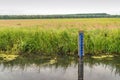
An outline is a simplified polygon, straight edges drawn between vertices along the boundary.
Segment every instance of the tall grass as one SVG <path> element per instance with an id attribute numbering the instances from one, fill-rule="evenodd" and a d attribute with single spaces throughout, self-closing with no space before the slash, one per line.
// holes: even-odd
<path id="1" fill-rule="evenodd" d="M 49 55 L 53 55 L 57 54 L 62 55 L 66 53 L 72 54 L 76 51 L 77 47 L 77 35 L 75 30 L 74 29 L 72 30 L 46 30 L 34 28 L 34 30 L 32 29 L 17 29 L 14 28 L 10 29 L 4 29 L 0 31 L 0 51 L 9 53 L 26 54 L 30 54 L 30 53 L 34 54 Z"/>
<path id="2" fill-rule="evenodd" d="M 85 53 L 92 54 L 97 54 L 98 56 L 99 53 L 110 54 L 116 54 L 120 53 L 120 29 L 109 30 L 103 29 L 101 30 L 99 30 L 89 31 L 85 33 Z"/>
<path id="3" fill-rule="evenodd" d="M 31 27 L 33 28 L 1 28 L 0 31 L 0 49 L 1 53 L 13 54 L 30 55 L 34 55 L 32 54 L 39 55 L 77 55 L 78 47 L 78 29 L 63 29 L 58 30 L 54 29 L 45 29 L 35 28 Z M 89 31 L 85 30 L 85 40 L 84 38 L 85 46 L 85 54 L 99 55 L 100 54 L 115 54 L 115 53 L 119 54 L 120 52 L 120 31 L 119 29 L 109 30 L 105 30 L 101 29 L 103 30 L 93 30 Z"/>

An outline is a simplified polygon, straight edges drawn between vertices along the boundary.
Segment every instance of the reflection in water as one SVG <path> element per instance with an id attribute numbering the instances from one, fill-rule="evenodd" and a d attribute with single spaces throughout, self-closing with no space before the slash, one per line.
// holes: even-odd
<path id="1" fill-rule="evenodd" d="M 83 74 L 84 70 L 83 67 L 84 69 L 83 60 L 84 59 L 79 59 L 78 68 L 78 80 L 83 80 L 84 76 L 84 72 Z"/>
<path id="2" fill-rule="evenodd" d="M 85 59 L 84 70 L 84 76 L 85 74 L 84 79 L 85 80 L 120 80 L 120 57 L 116 57 L 112 58 L 106 58 L 102 60 L 103 59 Z"/>
<path id="3" fill-rule="evenodd" d="M 28 67 L 23 69 L 25 70 L 23 70 L 17 66 L 14 66 L 12 69 L 8 68 L 7 68 L 2 71 L 0 71 L 0 80 L 77 80 L 77 69 L 73 69 L 74 65 L 70 65 L 69 67 L 65 69 L 61 67 L 57 68 L 55 66 L 51 66 L 43 67 L 44 66 L 39 67 L 35 65 L 30 65 L 32 66 L 26 66 Z"/>
<path id="4" fill-rule="evenodd" d="M 63 58 L 49 59 L 35 59 L 17 58 L 16 60 L 8 62 L 1 63 L 0 66 L 0 80 L 83 80 L 83 77 L 84 79 L 85 80 L 120 80 L 120 58 L 118 57 L 119 58 L 115 58 L 111 59 L 109 58 L 102 60 L 98 60 L 87 58 L 84 59 L 84 63 L 83 65 L 83 61 L 79 61 L 79 63 L 78 64 L 78 60 L 73 58 Z M 84 78 L 83 76 L 83 72 L 84 74 Z M 83 67 L 84 64 L 84 68 Z M 83 71 L 84 69 L 84 72 Z"/>
<path id="5" fill-rule="evenodd" d="M 0 65 L 0 80 L 77 80 L 78 73 L 77 72 L 77 64 L 75 60 L 70 58 L 70 59 L 61 58 L 61 59 L 52 60 L 48 59 L 40 60 L 42 59 L 24 59 L 22 60 L 18 59 L 14 61 L 4 63 Z"/>

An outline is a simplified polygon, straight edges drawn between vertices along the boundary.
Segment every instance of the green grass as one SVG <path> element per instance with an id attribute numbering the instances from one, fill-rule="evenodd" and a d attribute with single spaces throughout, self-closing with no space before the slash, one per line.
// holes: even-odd
<path id="1" fill-rule="evenodd" d="M 104 30 L 97 30 L 86 32 L 85 37 L 85 53 L 100 54 L 98 53 L 112 54 L 116 54 L 120 53 L 120 44 L 119 46 L 120 42 L 120 29 L 106 30 L 102 29 Z"/>
<path id="2" fill-rule="evenodd" d="M 1 28 L 0 31 L 0 53 L 12 54 L 27 55 L 51 55 L 49 56 L 58 55 L 77 55 L 78 51 L 78 29 L 62 29 L 58 30 L 54 29 L 49 29 L 35 28 L 31 27 L 33 28 Z M 120 29 L 107 30 L 103 29 L 94 30 L 84 30 L 85 39 L 84 40 L 85 55 L 89 54 L 92 55 L 110 54 L 120 54 Z"/>

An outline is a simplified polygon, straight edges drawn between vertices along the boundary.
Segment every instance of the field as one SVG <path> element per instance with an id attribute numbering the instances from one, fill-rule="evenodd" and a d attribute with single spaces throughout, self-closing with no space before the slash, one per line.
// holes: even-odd
<path id="1" fill-rule="evenodd" d="M 100 29 L 106 28 L 110 28 L 108 29 L 115 28 L 120 28 L 120 18 L 88 18 L 84 19 L 29 19 L 31 20 L 27 19 L 25 19 L 21 20 L 23 19 L 13 20 L 0 20 L 0 27 L 39 27 L 47 29 L 51 29 L 51 28 L 55 29 L 58 28 L 56 29 L 71 28 L 86 29 L 91 29 L 102 28 Z"/>
<path id="2" fill-rule="evenodd" d="M 28 19 L 22 20 L 0 20 L 0 53 L 13 54 L 34 55 L 32 54 L 39 55 L 77 55 L 78 47 L 77 39 L 78 37 L 78 31 L 80 30 L 84 30 L 85 38 L 84 40 L 85 44 L 85 54 L 95 55 L 104 54 L 120 54 L 120 18 L 91 18 L 93 19 L 88 18 L 84 19 L 36 19 L 26 20 Z"/>

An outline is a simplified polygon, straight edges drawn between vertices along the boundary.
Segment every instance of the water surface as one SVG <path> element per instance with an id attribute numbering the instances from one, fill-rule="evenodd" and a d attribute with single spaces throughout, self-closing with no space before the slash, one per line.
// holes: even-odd
<path id="1" fill-rule="evenodd" d="M 68 58 L 52 59 L 53 60 L 49 59 L 42 60 L 40 59 L 19 59 L 21 58 L 11 61 L 2 63 L 1 61 L 0 66 L 0 80 L 80 80 L 80 78 L 77 78 L 82 76 L 80 72 L 79 71 L 82 65 L 79 64 L 79 60 L 72 58 L 72 59 L 70 58 L 66 59 Z M 84 65 L 83 71 L 83 76 L 84 80 L 120 80 L 120 59 L 118 58 L 109 59 L 99 60 L 87 58 L 85 58 L 83 63 Z"/>

